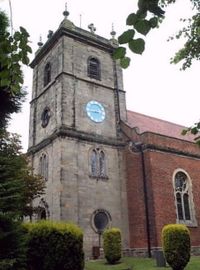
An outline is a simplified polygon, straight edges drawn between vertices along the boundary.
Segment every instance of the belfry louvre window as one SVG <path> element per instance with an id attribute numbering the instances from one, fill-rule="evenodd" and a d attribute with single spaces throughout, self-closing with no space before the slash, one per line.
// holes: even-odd
<path id="1" fill-rule="evenodd" d="M 100 80 L 101 78 L 101 76 L 100 63 L 98 59 L 94 57 L 89 57 L 88 60 L 88 76 L 95 79 Z"/>
<path id="2" fill-rule="evenodd" d="M 181 171 L 177 171 L 174 177 L 174 191 L 176 207 L 177 215 L 177 221 L 180 223 L 184 223 L 187 225 L 194 223 L 195 216 L 194 212 L 194 208 L 192 199 L 191 186 L 190 180 L 185 172 Z"/>
<path id="3" fill-rule="evenodd" d="M 106 171 L 106 160 L 104 151 L 99 148 L 94 148 L 90 153 L 90 173 L 92 177 L 99 178 L 107 178 Z"/>
<path id="4" fill-rule="evenodd" d="M 39 173 L 45 180 L 46 182 L 48 179 L 48 157 L 47 155 L 43 153 L 40 158 L 39 163 Z"/>
<path id="5" fill-rule="evenodd" d="M 48 63 L 45 65 L 44 72 L 44 88 L 51 80 L 51 65 L 52 64 Z"/>

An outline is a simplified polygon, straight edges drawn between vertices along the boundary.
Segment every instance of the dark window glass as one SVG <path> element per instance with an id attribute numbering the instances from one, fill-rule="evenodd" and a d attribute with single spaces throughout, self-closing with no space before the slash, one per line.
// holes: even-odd
<path id="1" fill-rule="evenodd" d="M 97 176 L 98 174 L 98 170 L 97 165 L 98 161 L 97 154 L 96 150 L 94 150 L 92 151 L 91 160 L 91 170 L 92 176 Z"/>
<path id="2" fill-rule="evenodd" d="M 176 196 L 177 204 L 178 216 L 179 220 L 183 220 L 183 215 L 182 202 L 180 193 L 177 193 Z"/>
<path id="3" fill-rule="evenodd" d="M 100 172 L 100 176 L 105 176 L 105 155 L 103 151 L 100 151 L 99 156 L 99 164 L 100 170 L 99 168 Z"/>
<path id="4" fill-rule="evenodd" d="M 47 125 L 48 125 L 50 117 L 50 112 L 49 108 L 45 108 L 43 112 L 42 113 L 41 118 L 42 124 L 41 124 L 44 129 Z"/>
<path id="5" fill-rule="evenodd" d="M 40 215 L 40 219 L 46 220 L 46 213 L 45 209 L 42 209 Z"/>
<path id="6" fill-rule="evenodd" d="M 44 69 L 44 88 L 51 80 L 51 67 L 50 63 L 47 63 Z"/>
<path id="7" fill-rule="evenodd" d="M 108 216 L 105 212 L 101 211 L 99 212 L 97 212 L 94 217 L 94 224 L 98 232 L 101 232 L 99 233 L 103 232 L 103 231 L 107 226 L 109 222 Z"/>
<path id="8" fill-rule="evenodd" d="M 94 78 L 100 80 L 100 63 L 98 59 L 94 58 L 89 58 L 88 61 L 88 76 L 92 78 Z"/>
<path id="9" fill-rule="evenodd" d="M 184 203 L 185 217 L 186 220 L 190 220 L 191 218 L 190 213 L 189 202 L 189 198 L 188 194 L 184 194 L 183 199 Z"/>

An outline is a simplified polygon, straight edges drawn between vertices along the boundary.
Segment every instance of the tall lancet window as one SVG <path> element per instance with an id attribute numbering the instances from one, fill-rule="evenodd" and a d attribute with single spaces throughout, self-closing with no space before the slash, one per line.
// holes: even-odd
<path id="1" fill-rule="evenodd" d="M 182 223 L 188 225 L 195 225 L 196 223 L 195 217 L 193 200 L 192 198 L 191 181 L 188 175 L 183 171 L 177 171 L 174 176 L 174 192 L 176 208 L 177 216 L 177 221 L 178 223 Z"/>
<path id="2" fill-rule="evenodd" d="M 101 74 L 100 63 L 98 59 L 94 57 L 89 57 L 88 60 L 88 64 L 87 62 L 88 68 L 88 76 L 95 79 L 100 80 L 101 78 Z"/>
<path id="3" fill-rule="evenodd" d="M 97 176 L 98 172 L 98 157 L 97 152 L 94 148 L 91 153 L 91 175 L 93 176 Z"/>
<path id="4" fill-rule="evenodd" d="M 101 177 L 105 177 L 106 175 L 106 168 L 105 155 L 103 151 L 100 151 L 99 154 L 99 173 Z"/>
<path id="5" fill-rule="evenodd" d="M 46 182 L 48 179 L 48 157 L 47 155 L 43 153 L 40 157 L 39 168 L 39 173 L 45 180 Z"/>
<path id="6" fill-rule="evenodd" d="M 49 62 L 45 65 L 44 72 L 44 88 L 51 80 L 51 64 Z"/>
<path id="7" fill-rule="evenodd" d="M 94 150 L 93 148 L 91 152 L 90 150 L 90 169 L 90 173 L 91 177 L 98 178 L 106 179 L 108 178 L 106 174 L 106 159 L 105 154 L 103 150 L 99 148 L 95 148 Z"/>

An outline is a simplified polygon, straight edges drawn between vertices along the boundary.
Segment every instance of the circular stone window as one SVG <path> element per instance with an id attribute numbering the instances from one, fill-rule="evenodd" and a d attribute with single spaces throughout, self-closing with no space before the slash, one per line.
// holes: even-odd
<path id="1" fill-rule="evenodd" d="M 111 224 L 111 217 L 108 211 L 107 211 L 103 209 L 99 209 L 95 211 L 92 216 L 92 227 L 94 230 L 96 232 L 100 234 L 107 228 L 109 228 Z"/>
<path id="2" fill-rule="evenodd" d="M 42 124 L 41 124 L 44 129 L 47 125 L 48 125 L 50 117 L 50 109 L 46 107 L 43 111 L 41 117 Z"/>

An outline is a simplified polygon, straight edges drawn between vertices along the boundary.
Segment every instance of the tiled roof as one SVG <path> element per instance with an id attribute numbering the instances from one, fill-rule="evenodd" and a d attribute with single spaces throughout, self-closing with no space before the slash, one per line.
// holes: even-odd
<path id="1" fill-rule="evenodd" d="M 151 132 L 171 137 L 194 142 L 194 138 L 198 136 L 197 135 L 195 136 L 191 134 L 184 135 L 186 136 L 181 135 L 181 131 L 185 128 L 183 126 L 163 120 L 131 111 L 127 110 L 127 123 L 131 128 L 137 127 L 137 132 L 139 133 L 148 132 L 146 131 Z"/>

